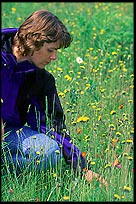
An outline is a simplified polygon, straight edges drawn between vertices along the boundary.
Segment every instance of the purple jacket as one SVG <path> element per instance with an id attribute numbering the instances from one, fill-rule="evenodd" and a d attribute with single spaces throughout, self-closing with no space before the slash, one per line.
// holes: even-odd
<path id="1" fill-rule="evenodd" d="M 46 125 L 46 121 L 47 115 L 51 124 L 52 123 L 56 130 L 56 131 L 60 133 L 62 129 L 66 127 L 64 123 L 64 116 L 62 107 L 56 90 L 55 81 L 54 77 L 48 71 L 40 69 L 34 65 L 32 65 L 29 61 L 25 61 L 17 63 L 15 56 L 12 55 L 12 49 L 11 51 L 12 41 L 14 36 L 17 31 L 17 28 L 12 28 L 8 29 L 2 29 L 2 59 L 1 82 L 1 97 L 3 102 L 1 108 L 1 115 L 3 119 L 7 126 L 15 126 L 20 127 L 27 122 L 30 127 L 34 129 L 38 129 L 37 118 L 38 117 L 39 124 L 40 128 Z"/>
<path id="2" fill-rule="evenodd" d="M 82 157 L 80 150 L 76 146 L 69 142 L 70 136 L 65 132 L 65 138 L 62 137 L 63 133 L 63 129 L 67 128 L 65 127 L 65 117 L 63 111 L 57 92 L 55 84 L 55 80 L 52 74 L 33 65 L 29 61 L 25 61 L 18 63 L 15 56 L 12 53 L 12 42 L 13 38 L 17 31 L 17 28 L 8 28 L 6 29 L 2 29 L 1 38 L 2 36 L 2 47 L 1 56 L 2 60 L 1 71 L 1 117 L 3 118 L 3 122 L 6 123 L 6 127 L 13 128 L 11 127 L 16 127 L 20 128 L 27 123 L 31 128 L 35 130 L 39 130 L 42 132 L 46 132 L 46 125 L 54 127 L 56 132 L 51 132 L 55 135 L 56 140 L 59 144 L 63 144 L 63 155 L 67 163 L 72 164 L 74 168 L 76 168 L 80 156 L 81 160 L 80 167 L 84 168 L 86 164 L 86 159 Z"/>

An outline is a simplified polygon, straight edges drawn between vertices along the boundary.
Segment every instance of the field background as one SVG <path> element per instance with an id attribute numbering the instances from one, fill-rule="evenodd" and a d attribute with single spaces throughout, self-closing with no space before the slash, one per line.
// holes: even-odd
<path id="1" fill-rule="evenodd" d="M 31 2 L 16 2 L 6 3 L 2 2 L 2 28 L 13 27 L 17 27 L 34 11 L 41 9 L 46 9 L 57 15 L 65 24 L 73 37 L 73 42 L 70 47 L 64 50 L 59 50 L 57 60 L 46 67 L 55 77 L 60 99 L 65 112 L 67 128 L 70 130 L 72 141 L 84 152 L 86 152 L 88 161 L 92 167 L 92 170 L 102 175 L 108 182 L 109 186 L 107 192 L 104 186 L 100 187 L 98 181 L 94 181 L 87 183 L 84 179 L 79 177 L 75 181 L 73 173 L 63 160 L 59 168 L 36 174 L 36 172 L 24 173 L 21 179 L 15 175 L 2 176 L 2 188 L 1 201 L 8 201 L 89 201 L 133 201 L 134 170 L 133 151 L 134 120 L 133 115 L 133 106 L 134 70 L 133 66 L 134 24 L 134 12 L 133 3 L 96 2 L 88 3 L 82 3 L 45 2 L 41 3 Z M 76 61 L 78 56 L 84 61 L 80 64 Z"/>

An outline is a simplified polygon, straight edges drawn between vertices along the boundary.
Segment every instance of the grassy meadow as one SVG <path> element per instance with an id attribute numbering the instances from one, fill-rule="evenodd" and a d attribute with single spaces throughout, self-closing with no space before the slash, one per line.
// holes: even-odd
<path id="1" fill-rule="evenodd" d="M 46 172 L 27 172 L 26 168 L 23 174 L 19 177 L 15 174 L 2 175 L 1 194 L 1 201 L 24 201 L 29 202 L 33 201 L 37 202 L 44 201 L 85 201 L 89 202 L 98 201 L 102 202 L 107 201 L 134 201 L 134 142 L 133 138 L 134 134 L 134 116 L 133 101 L 134 79 L 134 64 L 133 50 L 134 40 L 133 3 L 113 2 L 72 3 L 56 2 L 43 2 L 38 3 L 34 2 L 16 2 L 6 3 L 2 2 L 2 28 L 13 27 L 18 27 L 33 11 L 41 9 L 46 9 L 57 15 L 65 24 L 73 37 L 73 42 L 69 48 L 58 50 L 57 59 L 45 68 L 55 76 L 58 92 L 66 117 L 66 124 L 71 136 L 73 143 L 77 145 L 81 151 L 86 152 L 87 159 L 93 170 L 103 176 L 108 181 L 108 191 L 104 186 L 100 186 L 98 180 L 93 180 L 89 183 L 83 178 L 79 176 L 75 179 L 72 170 L 65 163 L 63 159 L 55 169 L 51 169 Z"/>

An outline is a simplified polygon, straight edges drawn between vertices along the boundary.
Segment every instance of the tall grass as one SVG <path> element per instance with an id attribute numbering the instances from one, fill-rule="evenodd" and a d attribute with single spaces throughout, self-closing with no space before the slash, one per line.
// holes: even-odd
<path id="1" fill-rule="evenodd" d="M 79 176 L 75 179 L 74 174 L 64 160 L 54 169 L 38 173 L 34 171 L 28 172 L 26 168 L 19 179 L 14 172 L 12 176 L 9 172 L 7 176 L 2 175 L 2 201 L 100 201 L 133 201 L 133 143 L 134 128 L 133 109 L 133 90 L 134 86 L 133 82 L 134 78 L 133 69 L 133 45 L 134 41 L 133 26 L 133 3 L 125 3 L 121 2 L 117 3 L 105 2 L 80 3 L 46 2 L 41 3 L 31 2 L 23 2 L 19 3 L 15 2 L 9 3 L 2 3 L 2 27 L 18 27 L 31 12 L 40 9 L 46 9 L 56 14 L 65 24 L 73 36 L 73 42 L 71 46 L 64 50 L 59 50 L 57 61 L 52 63 L 45 68 L 55 76 L 59 96 L 66 115 L 66 121 L 67 127 L 70 131 L 73 142 L 83 151 L 87 152 L 87 158 L 92 167 L 92 170 L 102 175 L 108 181 L 109 187 L 107 192 L 104 186 L 100 187 L 98 181 L 94 180 L 89 183 Z M 80 64 L 76 61 L 78 56 L 84 61 Z"/>

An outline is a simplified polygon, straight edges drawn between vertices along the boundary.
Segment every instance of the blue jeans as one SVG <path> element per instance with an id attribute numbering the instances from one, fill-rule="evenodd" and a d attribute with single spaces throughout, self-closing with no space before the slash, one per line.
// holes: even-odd
<path id="1" fill-rule="evenodd" d="M 51 167 L 55 167 L 55 165 L 57 165 L 60 160 L 62 156 L 62 152 L 57 142 L 53 139 L 52 139 L 50 134 L 47 135 L 31 129 L 30 127 L 24 126 L 20 129 L 20 130 L 16 128 L 13 128 L 7 137 L 5 137 L 5 141 L 7 145 L 4 149 L 2 157 L 2 163 L 5 163 L 5 158 L 9 164 L 10 163 L 11 163 L 10 168 L 11 171 L 13 171 L 13 163 L 15 167 L 17 172 L 20 172 L 22 168 L 26 168 L 26 167 L 46 170 L 47 169 Z M 10 130 L 11 129 L 7 129 L 6 131 Z"/>

